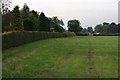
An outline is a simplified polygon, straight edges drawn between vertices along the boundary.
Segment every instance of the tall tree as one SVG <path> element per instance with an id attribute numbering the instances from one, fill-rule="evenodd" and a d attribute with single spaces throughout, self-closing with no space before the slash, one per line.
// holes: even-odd
<path id="1" fill-rule="evenodd" d="M 3 23 L 3 18 L 5 20 L 5 16 L 7 15 L 4 15 L 11 11 L 9 10 L 11 3 L 11 0 L 0 0 L 0 14 L 4 14 L 2 15 L 0 15 L 2 18 L 2 22 L 3 26 L 2 24 L 2 30 L 0 31 L 4 32 L 4 29 L 5 27 Z M 7 21 L 5 21 L 5 22 L 6 22 Z"/>
<path id="2" fill-rule="evenodd" d="M 82 30 L 82 26 L 81 28 L 79 20 L 69 20 L 68 23 L 67 28 L 68 26 L 68 31 L 73 32 L 74 32 L 78 35 Z"/>
<path id="3" fill-rule="evenodd" d="M 8 12 L 8 13 L 2 15 L 2 32 L 6 31 L 10 31 L 13 30 L 11 25 L 12 17 L 12 12 Z"/>
<path id="4" fill-rule="evenodd" d="M 33 17 L 34 26 L 34 30 L 38 31 L 39 23 L 39 13 L 36 11 L 32 10 L 31 12 L 34 18 Z"/>
<path id="5" fill-rule="evenodd" d="M 49 17 L 50 27 L 51 31 L 60 32 L 64 32 L 66 30 L 61 26 L 64 26 L 64 23 L 62 19 L 61 20 L 56 17 L 58 16 L 50 18 Z"/>
<path id="6" fill-rule="evenodd" d="M 22 15 L 23 19 L 24 19 L 28 18 L 29 14 L 29 8 L 26 3 L 25 3 L 23 7 L 21 13 L 22 11 Z"/>
<path id="7" fill-rule="evenodd" d="M 93 32 L 93 28 L 92 27 L 88 27 L 87 30 L 87 31 L 92 33 Z"/>
<path id="8" fill-rule="evenodd" d="M 95 31 L 95 32 L 100 33 L 102 32 L 102 24 L 98 24 L 97 26 L 96 24 Z"/>
<path id="9" fill-rule="evenodd" d="M 22 16 L 23 20 L 23 24 L 25 32 L 26 31 L 33 31 L 37 30 L 38 20 L 38 16 L 39 16 L 36 11 L 32 10 L 33 11 L 30 11 L 28 5 L 25 3 L 21 11 Z"/>
<path id="10" fill-rule="evenodd" d="M 118 32 L 119 34 L 120 32 L 120 22 L 117 26 Z"/>
<path id="11" fill-rule="evenodd" d="M 47 18 L 43 12 L 42 12 L 39 17 L 39 29 L 38 27 L 39 31 L 50 31 L 50 26 L 49 19 Z"/>
<path id="12" fill-rule="evenodd" d="M 60 21 L 60 18 L 59 20 L 57 16 L 53 17 L 52 19 L 55 24 L 63 26 L 64 24 L 62 18 Z"/>
<path id="13" fill-rule="evenodd" d="M 27 31 L 37 31 L 38 29 L 38 16 L 36 16 L 36 14 L 32 11 L 29 12 L 29 17 L 25 19 L 24 20 L 24 30 Z"/>
<path id="14" fill-rule="evenodd" d="M 33 26 L 33 22 L 29 19 L 29 8 L 26 3 L 25 3 L 21 11 L 21 13 L 23 21 L 24 30 L 27 31 L 31 30 L 31 26 Z"/>
<path id="15" fill-rule="evenodd" d="M 85 28 L 83 28 L 82 32 L 85 33 L 87 32 L 87 29 Z"/>
<path id="16" fill-rule="evenodd" d="M 0 33 L 3 33 L 5 31 L 2 29 L 3 28 L 3 25 L 2 25 L 2 15 L 0 14 Z M 1 27 L 2 27 L 2 28 Z"/>
<path id="17" fill-rule="evenodd" d="M 118 31 L 117 30 L 117 26 L 113 21 L 108 27 L 108 33 L 117 33 Z"/>
<path id="18" fill-rule="evenodd" d="M 0 0 L 0 13 L 5 14 L 9 12 L 9 9 L 11 4 L 11 0 Z"/>
<path id="19" fill-rule="evenodd" d="M 103 26 L 102 33 L 108 33 L 108 31 L 109 23 L 105 22 L 104 21 Z"/>
<path id="20" fill-rule="evenodd" d="M 120 24 L 117 25 L 115 22 L 110 23 L 110 24 L 106 22 L 104 22 L 104 23 L 96 26 L 95 28 L 95 32 L 106 33 L 118 33 L 119 29 L 118 25 Z"/>
<path id="21" fill-rule="evenodd" d="M 19 10 L 19 6 L 15 6 L 12 12 L 13 17 L 12 22 L 12 26 L 14 30 L 19 31 L 23 31 L 24 30 L 22 17 L 20 11 Z"/>

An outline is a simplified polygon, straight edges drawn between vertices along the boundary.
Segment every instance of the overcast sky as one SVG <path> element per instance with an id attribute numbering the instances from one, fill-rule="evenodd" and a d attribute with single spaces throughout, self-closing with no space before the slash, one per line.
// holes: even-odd
<path id="1" fill-rule="evenodd" d="M 33 9 L 39 12 L 44 12 L 47 17 L 59 16 L 57 17 L 64 20 L 65 26 L 67 26 L 67 21 L 73 19 L 78 19 L 81 23 L 82 27 L 86 27 L 90 26 L 94 27 L 97 24 L 105 22 L 116 22 L 117 24 L 118 20 L 118 1 L 120 0 L 12 0 L 12 9 L 15 5 L 19 5 L 21 9 L 22 8 L 25 2 L 28 6 L 29 6 L 31 10 Z"/>

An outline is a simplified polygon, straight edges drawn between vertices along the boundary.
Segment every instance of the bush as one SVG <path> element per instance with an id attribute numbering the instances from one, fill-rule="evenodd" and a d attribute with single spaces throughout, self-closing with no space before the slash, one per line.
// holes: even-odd
<path id="1" fill-rule="evenodd" d="M 30 43 L 35 41 L 40 40 L 51 38 L 56 38 L 67 37 L 71 37 L 75 36 L 75 33 L 69 32 L 62 33 L 54 32 L 46 32 L 32 31 L 26 31 L 24 32 L 11 32 L 3 33 L 2 36 L 2 49 L 4 50 L 9 48 L 18 46 L 23 44 Z"/>

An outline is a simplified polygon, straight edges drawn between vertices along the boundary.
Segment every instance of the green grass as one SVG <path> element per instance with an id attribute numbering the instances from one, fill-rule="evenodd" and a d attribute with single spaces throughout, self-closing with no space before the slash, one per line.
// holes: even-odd
<path id="1" fill-rule="evenodd" d="M 118 76 L 118 37 L 113 36 L 107 37 L 109 36 L 99 36 L 94 37 L 87 36 L 83 37 L 64 38 L 54 39 L 43 40 L 28 44 L 13 48 L 3 51 L 3 78 L 99 78 L 117 78 Z M 89 59 L 89 54 L 91 53 L 93 52 L 92 57 L 91 55 Z M 92 68 L 92 69 L 90 68 L 91 66 Z M 90 53 L 88 52 L 91 51 Z"/>

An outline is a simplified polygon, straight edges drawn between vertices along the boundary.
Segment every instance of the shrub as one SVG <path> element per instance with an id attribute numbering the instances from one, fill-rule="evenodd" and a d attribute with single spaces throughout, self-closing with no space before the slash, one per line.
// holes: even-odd
<path id="1" fill-rule="evenodd" d="M 14 31 L 15 32 L 11 32 L 3 33 L 2 36 L 2 49 L 4 50 L 9 48 L 18 46 L 23 44 L 30 43 L 35 41 L 40 40 L 51 38 L 56 38 L 67 37 L 71 37 L 75 36 L 75 33 L 69 32 L 62 33 L 54 32 L 46 32 L 32 31 L 26 31 L 22 32 Z"/>

